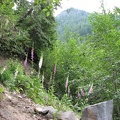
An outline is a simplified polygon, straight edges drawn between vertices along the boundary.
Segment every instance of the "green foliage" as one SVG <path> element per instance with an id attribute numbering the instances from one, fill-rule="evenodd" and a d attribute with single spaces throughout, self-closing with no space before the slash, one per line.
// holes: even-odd
<path id="1" fill-rule="evenodd" d="M 23 56 L 27 56 L 29 50 L 33 47 L 34 47 L 36 53 L 38 54 L 44 49 L 48 47 L 52 47 L 53 42 L 56 40 L 56 33 L 54 28 L 55 26 L 55 21 L 53 15 L 53 11 L 54 7 L 56 7 L 60 4 L 60 0 L 56 0 L 50 1 L 50 4 L 48 1 L 40 0 L 32 2 L 31 3 L 26 0 L 15 1 L 15 2 L 17 6 L 17 10 L 13 9 L 14 3 L 14 2 L 9 0 L 7 1 L 2 1 L 2 3 L 0 5 L 0 14 L 1 12 L 0 19 L 0 24 L 1 28 L 0 33 L 0 46 L 1 46 L 0 50 L 2 55 L 11 56 L 17 56 L 22 58 Z"/>
<path id="2" fill-rule="evenodd" d="M 1 70 L 0 79 L 1 83 L 6 86 L 11 90 L 19 89 L 17 90 L 23 89 L 23 86 L 18 87 L 18 84 L 21 83 L 22 85 L 22 80 L 25 80 L 25 77 L 22 77 L 19 81 L 19 83 L 17 82 L 19 77 L 23 75 L 24 72 L 23 69 L 22 65 L 16 61 L 9 60 L 7 67 L 6 66 L 2 69 L 4 70 Z M 24 82 L 23 85 L 25 85 Z"/>
<path id="3" fill-rule="evenodd" d="M 0 87 L 0 93 L 3 93 L 4 91 L 3 87 L 1 85 Z"/>
<path id="4" fill-rule="evenodd" d="M 76 109 L 79 111 L 81 111 L 87 103 L 86 99 L 88 98 L 88 93 L 90 86 L 92 82 L 90 76 L 91 78 L 91 75 L 88 69 L 86 68 L 87 58 L 85 58 L 85 51 L 83 51 L 87 48 L 82 44 L 79 43 L 82 43 L 80 39 L 76 41 L 75 36 L 73 39 L 73 37 L 67 42 L 69 43 L 63 43 L 57 42 L 54 47 L 54 48 L 51 52 L 47 51 L 45 52 L 44 57 L 44 65 L 46 69 L 45 68 L 45 73 L 48 73 L 46 74 L 45 75 L 45 86 L 46 86 L 48 90 L 50 86 L 52 83 L 50 82 L 52 82 L 50 78 L 51 78 L 51 72 L 54 82 L 54 94 L 62 100 L 68 101 L 67 102 L 68 104 L 71 103 L 73 103 L 73 105 L 69 105 L 71 108 Z M 81 96 L 81 100 L 78 99 L 78 95 L 77 94 L 79 89 L 79 91 L 82 89 L 84 88 L 85 92 L 85 96 Z M 68 90 L 67 93 L 65 89 L 66 79 L 69 73 L 69 84 L 70 94 Z M 56 74 L 54 77 L 53 71 L 54 67 L 55 63 L 57 68 L 56 73 Z M 68 94 L 67 98 L 65 98 L 66 94 L 67 94 Z M 86 64 L 85 62 L 86 60 Z"/>
<path id="5" fill-rule="evenodd" d="M 3 99 L 3 94 L 4 90 L 3 86 L 0 85 L 0 103 Z"/>
<path id="6" fill-rule="evenodd" d="M 1 53 L 1 54 L 9 56 L 14 55 L 18 55 L 22 54 L 20 53 L 25 54 L 25 47 L 29 47 L 27 46 L 29 43 L 28 32 L 24 30 L 22 31 L 20 31 L 22 30 L 16 27 L 15 26 L 18 20 L 19 16 L 20 15 L 15 13 L 17 12 L 11 8 L 14 6 L 14 2 L 7 1 L 5 2 L 4 0 L 3 4 L 0 4 L 1 8 L 0 6 L 0 14 L 1 12 L 0 19 L 1 29 L 0 34 L 1 34 L 0 38 L 0 42 L 1 48 L 0 47 Z"/>
<path id="7" fill-rule="evenodd" d="M 94 76 L 98 76 L 100 78 L 94 83 L 98 86 L 94 86 L 97 88 L 100 88 L 96 90 L 94 94 L 96 96 L 98 96 L 99 100 L 98 102 L 104 100 L 113 99 L 118 102 L 117 103 L 117 105 L 120 98 L 118 96 L 116 99 L 116 95 L 118 94 L 120 84 L 119 83 L 119 75 L 120 77 L 119 70 L 120 72 L 119 65 L 119 60 L 120 58 L 118 54 L 119 54 L 119 46 L 118 42 L 120 37 L 120 33 L 119 28 L 120 22 L 119 15 L 115 13 L 108 12 L 108 13 L 105 12 L 100 14 L 96 13 L 93 15 L 92 15 L 90 19 L 93 26 L 93 29 L 94 35 L 92 36 L 91 47 L 95 49 L 93 51 L 95 55 L 96 53 L 96 59 L 94 56 L 93 62 L 96 63 L 96 67 Z M 115 105 L 117 112 L 118 115 L 120 116 L 119 114 L 120 106 L 117 106 Z"/>
<path id="8" fill-rule="evenodd" d="M 52 86 L 51 87 L 48 92 L 43 88 L 43 84 L 41 82 L 41 78 L 37 77 L 33 75 L 31 75 L 29 76 L 24 73 L 24 70 L 22 65 L 19 60 L 14 60 L 10 59 L 5 67 L 0 70 L 0 81 L 1 83 L 12 91 L 16 91 L 22 93 L 24 93 L 36 103 L 40 103 L 39 104 L 51 106 L 51 105 L 55 108 L 59 110 L 62 110 L 71 109 L 69 108 L 70 102 L 68 106 L 67 100 L 66 102 L 65 100 L 60 101 L 54 94 L 54 90 Z M 0 93 L 4 92 L 3 91 L 3 90 L 0 86 Z M 2 97 L 1 94 L 0 97 Z"/>
<path id="9" fill-rule="evenodd" d="M 119 102 L 120 98 L 119 93 L 120 84 L 119 80 L 120 74 L 120 59 L 119 54 L 120 48 L 119 41 L 120 35 L 120 31 L 119 27 L 120 25 L 120 21 L 119 10 L 116 9 L 114 12 L 112 12 L 96 13 L 92 14 L 89 19 L 91 23 L 93 30 L 93 34 L 86 37 L 86 41 L 82 40 L 82 42 L 79 36 L 78 37 L 69 35 L 68 31 L 69 38 L 66 33 L 66 35 L 67 41 L 63 43 L 58 42 L 56 43 L 52 52 L 46 51 L 45 60 L 44 59 L 44 64 L 47 75 L 45 75 L 46 79 L 46 83 L 51 83 L 50 79 L 51 73 L 54 78 L 55 89 L 55 95 L 61 98 L 66 94 L 65 85 L 66 79 L 69 73 L 69 87 L 70 91 L 66 91 L 70 99 L 76 110 L 81 111 L 85 105 L 92 104 L 93 104 L 111 99 L 115 100 L 114 101 L 114 119 L 116 119 L 120 116 L 119 114 L 120 109 Z M 53 70 L 55 63 L 57 67 L 56 75 L 54 76 L 53 74 Z M 92 86 L 93 83 L 93 89 L 91 94 L 89 94 L 90 87 Z M 85 91 L 84 92 L 84 96 L 82 95 L 81 90 Z M 78 92 L 80 92 L 80 97 L 78 100 Z"/>
<path id="10" fill-rule="evenodd" d="M 43 56 L 43 64 L 41 69 L 40 67 L 40 77 L 25 75 L 23 67 L 18 61 L 10 61 L 7 66 L 6 66 L 0 70 L 0 82 L 12 90 L 16 90 L 22 93 L 26 93 L 30 97 L 37 103 L 48 105 L 58 106 L 58 109 L 66 109 L 65 104 L 73 109 L 79 112 L 87 105 L 96 103 L 112 99 L 114 100 L 114 119 L 120 118 L 120 81 L 120 58 L 119 54 L 120 50 L 120 11 L 118 7 L 112 12 L 103 10 L 103 13 L 97 13 L 91 14 L 89 19 L 92 26 L 92 31 L 93 33 L 84 37 L 79 36 L 79 34 L 84 35 L 91 32 L 90 30 L 91 28 L 90 24 L 85 20 L 88 15 L 89 14 L 82 11 L 76 15 L 84 16 L 81 21 L 85 21 L 85 24 L 77 21 L 81 28 L 85 28 L 88 26 L 87 30 L 77 31 L 70 26 L 66 26 L 64 34 L 61 32 L 63 27 L 59 29 L 63 36 L 61 36 L 62 41 L 55 41 L 56 37 L 56 33 L 54 29 L 55 25 L 55 21 L 53 15 L 53 8 L 61 2 L 57 0 L 49 2 L 44 0 L 42 1 L 36 0 L 35 3 L 28 4 L 24 4 L 29 3 L 25 0 L 18 3 L 18 10 L 13 10 L 13 1 L 9 5 L 7 1 L 0 4 L 1 9 L 0 21 L 0 25 L 2 30 L 0 30 L 0 49 L 2 54 L 6 52 L 6 54 L 13 55 L 17 54 L 21 55 L 26 54 L 26 51 L 33 46 L 38 55 L 40 55 L 42 50 Z M 69 9 L 62 15 L 65 15 L 64 19 L 59 16 L 55 19 L 59 18 L 62 25 L 66 25 L 65 20 L 70 20 L 69 14 L 73 15 L 71 20 L 75 19 L 73 13 L 77 10 Z M 65 87 L 67 83 L 66 82 L 68 78 L 68 83 L 67 88 Z M 45 80 L 41 80 L 43 75 Z M 47 94 L 44 88 L 45 87 L 48 93 Z M 90 90 L 91 86 L 92 88 L 91 93 Z M 79 25 L 75 26 L 76 29 Z M 74 25 L 70 23 L 70 25 Z"/>

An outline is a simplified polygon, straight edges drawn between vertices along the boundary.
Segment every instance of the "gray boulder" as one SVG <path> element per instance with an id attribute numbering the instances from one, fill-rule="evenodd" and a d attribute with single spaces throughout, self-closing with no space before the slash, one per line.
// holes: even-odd
<path id="1" fill-rule="evenodd" d="M 78 120 L 78 119 L 73 111 L 67 111 L 65 112 L 58 112 L 56 115 L 57 120 Z"/>
<path id="2" fill-rule="evenodd" d="M 38 113 L 39 113 L 44 116 L 48 119 L 54 119 L 54 114 L 58 111 L 51 106 L 45 106 L 47 107 L 42 106 L 38 106 L 34 108 L 34 111 Z"/>
<path id="3" fill-rule="evenodd" d="M 82 115 L 82 120 L 112 120 L 113 108 L 113 100 L 109 100 L 109 101 L 102 102 L 97 104 L 88 106 L 84 108 Z"/>
<path id="4" fill-rule="evenodd" d="M 55 109 L 51 106 L 45 106 L 47 107 L 41 106 L 36 106 L 34 109 L 35 112 L 40 114 L 49 120 L 57 119 L 58 120 L 78 120 L 78 119 L 73 111 L 68 111 L 64 112 L 60 111 L 60 112 Z"/>

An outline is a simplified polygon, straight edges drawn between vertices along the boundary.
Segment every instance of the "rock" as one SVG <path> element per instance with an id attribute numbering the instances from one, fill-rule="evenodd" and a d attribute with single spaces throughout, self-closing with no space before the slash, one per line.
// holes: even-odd
<path id="1" fill-rule="evenodd" d="M 41 115 L 46 116 L 46 118 L 50 119 L 54 119 L 54 114 L 58 111 L 56 110 L 51 106 L 42 107 L 44 106 L 42 106 L 40 107 L 41 106 L 34 108 L 34 111 L 41 114 Z"/>
<path id="2" fill-rule="evenodd" d="M 57 120 L 78 120 L 78 119 L 73 111 L 68 111 L 66 112 L 58 112 L 56 115 Z"/>
<path id="3" fill-rule="evenodd" d="M 46 106 L 48 107 L 44 107 L 44 111 L 49 110 L 48 114 L 45 116 L 49 119 L 54 119 L 54 114 L 58 111 L 51 106 Z"/>
<path id="4" fill-rule="evenodd" d="M 88 106 L 84 108 L 82 116 L 82 120 L 112 120 L 113 106 L 113 100 L 109 100 L 109 101 L 102 102 L 94 105 Z"/>
<path id="5" fill-rule="evenodd" d="M 43 108 L 41 107 L 35 107 L 34 110 L 36 113 L 42 113 L 43 112 Z"/>
<path id="6" fill-rule="evenodd" d="M 73 111 L 61 112 L 63 111 L 59 112 L 56 110 L 51 106 L 43 107 L 44 106 L 39 107 L 41 106 L 36 106 L 38 107 L 34 108 L 34 111 L 41 114 L 41 115 L 45 116 L 48 120 L 52 119 L 63 120 L 78 120 L 78 119 Z"/>

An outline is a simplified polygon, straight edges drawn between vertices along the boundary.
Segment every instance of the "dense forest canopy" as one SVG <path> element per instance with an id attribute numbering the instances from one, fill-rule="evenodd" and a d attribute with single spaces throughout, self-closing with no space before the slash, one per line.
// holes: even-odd
<path id="1" fill-rule="evenodd" d="M 89 105 L 107 100 L 114 99 L 114 120 L 118 120 L 120 117 L 120 55 L 119 57 L 120 49 L 120 8 L 115 8 L 112 12 L 105 10 L 102 3 L 102 13 L 96 13 L 90 14 L 87 12 L 78 10 L 71 8 L 65 11 L 59 15 L 55 18 L 53 12 L 56 7 L 60 5 L 60 0 L 52 0 L 48 1 L 44 0 L 35 0 L 31 3 L 26 0 L 2 0 L 0 3 L 0 54 L 7 57 L 18 58 L 22 57 L 22 59 L 25 58 L 24 64 L 25 68 L 27 63 L 27 58 L 31 56 L 30 61 L 31 59 L 32 67 L 34 67 L 34 63 L 36 63 L 38 75 L 33 76 L 33 73 L 30 77 L 26 77 L 24 72 L 18 62 L 13 63 L 8 66 L 9 70 L 3 70 L 6 72 L 1 72 L 0 77 L 0 82 L 6 85 L 9 83 L 9 87 L 13 88 L 15 87 L 19 87 L 20 91 L 25 92 L 33 99 L 38 102 L 46 103 L 47 102 L 40 97 L 38 97 L 42 94 L 40 86 L 42 83 L 42 87 L 49 93 L 52 91 L 51 97 L 58 98 L 77 112 L 81 112 L 86 105 Z M 12 9 L 15 3 L 18 5 L 16 10 Z M 17 76 L 15 79 L 14 76 L 16 70 L 19 71 Z M 40 58 L 39 64 L 34 60 Z M 57 39 L 57 33 L 59 36 Z M 35 93 L 32 96 L 31 93 Z M 55 21 L 56 18 L 57 24 Z"/>

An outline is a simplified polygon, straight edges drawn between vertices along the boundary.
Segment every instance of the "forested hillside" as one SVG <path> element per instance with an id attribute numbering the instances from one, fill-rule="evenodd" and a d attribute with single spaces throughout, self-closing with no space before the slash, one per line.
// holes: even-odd
<path id="1" fill-rule="evenodd" d="M 114 101 L 114 111 L 113 120 L 119 120 L 120 116 L 120 48 L 120 9 L 116 8 L 112 11 L 106 11 L 102 4 L 101 13 L 98 12 L 90 14 L 84 11 L 82 11 L 71 8 L 58 15 L 56 19 L 57 23 L 55 22 L 55 18 L 53 12 L 56 7 L 60 5 L 60 0 L 53 0 L 49 1 L 43 0 L 35 0 L 31 3 L 26 0 L 15 0 L 15 2 L 12 0 L 8 0 L 6 1 L 2 0 L 0 3 L 0 55 L 6 58 L 10 58 L 5 65 L 1 63 L 0 70 L 0 83 L 7 87 L 12 91 L 16 91 L 20 93 L 25 94 L 31 98 L 37 103 L 47 105 L 51 105 L 55 107 L 60 110 L 69 108 L 73 110 L 80 115 L 82 111 L 85 106 L 94 104 L 108 100 L 113 99 Z M 12 9 L 16 2 L 17 9 Z M 0 93 L 3 91 L 0 87 Z M 28 72 L 29 67 L 31 67 L 30 71 Z M 59 36 L 57 39 L 57 33 Z"/>
<path id="2" fill-rule="evenodd" d="M 77 34 L 81 36 L 86 36 L 87 34 L 91 34 L 92 32 L 92 28 L 88 19 L 88 16 L 91 14 L 85 11 L 72 8 L 70 8 L 62 12 L 56 17 L 56 21 L 58 25 L 57 27 L 58 37 L 61 40 L 69 39 L 69 37 L 70 35 L 68 34 L 72 33 Z"/>

